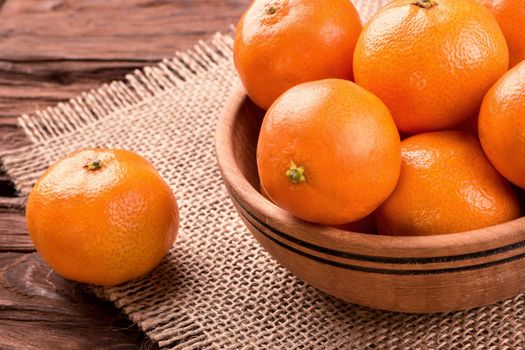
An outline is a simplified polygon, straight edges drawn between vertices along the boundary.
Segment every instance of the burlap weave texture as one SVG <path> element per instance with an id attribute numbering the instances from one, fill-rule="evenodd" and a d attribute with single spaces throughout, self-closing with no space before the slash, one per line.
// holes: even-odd
<path id="1" fill-rule="evenodd" d="M 434 315 L 409 315 L 379 311 L 341 302 L 301 282 L 271 259 L 252 237 L 237 216 L 222 184 L 215 159 L 213 139 L 217 117 L 229 94 L 238 84 L 231 61 L 231 37 L 218 34 L 210 44 L 200 43 L 192 50 L 128 76 L 126 82 L 115 82 L 64 104 L 19 119 L 33 145 L 2 155 L 3 164 L 22 195 L 27 194 L 42 170 L 55 160 L 81 147 L 101 146 L 131 149 L 148 158 L 176 192 L 181 211 L 181 230 L 175 246 L 161 265 L 145 278 L 115 287 L 96 290 L 99 295 L 113 302 L 163 348 L 180 349 L 424 349 L 523 349 L 525 345 L 525 295 L 490 306 L 464 312 Z M 365 20 L 379 7 L 380 1 L 363 1 L 356 4 Z"/>

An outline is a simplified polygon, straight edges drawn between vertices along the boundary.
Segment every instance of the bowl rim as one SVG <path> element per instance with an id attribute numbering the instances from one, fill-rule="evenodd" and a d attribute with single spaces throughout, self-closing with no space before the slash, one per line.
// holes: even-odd
<path id="1" fill-rule="evenodd" d="M 303 243 L 314 250 L 318 248 L 352 259 L 392 263 L 434 263 L 452 260 L 475 259 L 505 253 L 525 247 L 525 216 L 512 221 L 480 229 L 456 233 L 427 236 L 396 236 L 378 235 L 346 231 L 337 228 L 310 223 L 296 218 L 267 199 L 254 188 L 244 176 L 234 156 L 232 139 L 234 135 L 233 129 L 240 108 L 248 98 L 243 88 L 239 87 L 229 98 L 218 119 L 215 137 L 215 148 L 217 160 L 223 181 L 235 205 L 239 207 L 253 219 L 266 228 Z"/>

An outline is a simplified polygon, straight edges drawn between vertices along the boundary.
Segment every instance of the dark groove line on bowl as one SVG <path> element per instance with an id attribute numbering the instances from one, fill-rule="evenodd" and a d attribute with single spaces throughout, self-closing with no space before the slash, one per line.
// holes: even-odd
<path id="1" fill-rule="evenodd" d="M 277 235 L 284 239 L 304 247 L 324 254 L 349 259 L 372 262 L 396 264 L 427 264 L 453 262 L 487 257 L 516 250 L 525 247 L 525 240 L 508 245 L 484 251 L 457 255 L 420 258 L 403 258 L 376 256 L 365 255 L 345 252 L 323 247 L 298 239 L 278 230 L 262 221 L 254 215 L 235 198 L 231 196 L 232 200 L 245 212 L 258 223 Z"/>
<path id="2" fill-rule="evenodd" d="M 282 247 L 294 253 L 315 261 L 325 264 L 341 268 L 362 272 L 392 275 L 429 275 L 450 273 L 468 271 L 479 270 L 519 260 L 525 257 L 525 253 L 495 261 L 474 265 L 452 268 L 447 268 L 428 270 L 406 270 L 384 269 L 369 267 L 358 266 L 330 260 L 307 253 L 290 246 L 274 238 L 258 228 L 250 218 L 239 210 L 239 214 L 251 224 L 257 231 L 270 240 Z"/>

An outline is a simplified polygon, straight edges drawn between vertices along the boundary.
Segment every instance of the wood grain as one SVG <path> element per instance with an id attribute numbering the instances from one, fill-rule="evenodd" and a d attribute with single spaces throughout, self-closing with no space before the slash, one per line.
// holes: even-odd
<path id="1" fill-rule="evenodd" d="M 28 141 L 16 124 L 16 117 L 66 100 L 109 81 L 123 78 L 128 73 L 172 55 L 176 51 L 190 48 L 198 40 L 208 38 L 217 31 L 226 31 L 236 22 L 249 0 L 37 0 L 0 0 L 0 156 L 6 149 L 27 145 Z M 108 349 L 157 348 L 111 305 L 101 302 L 88 293 L 83 286 L 64 280 L 52 273 L 35 252 L 27 234 L 23 214 L 24 199 L 17 198 L 11 180 L 0 171 L 0 349 L 7 349 Z"/>
<path id="2" fill-rule="evenodd" d="M 7 138 L 8 144 L 14 141 L 18 136 L 3 134 L 16 126 L 16 116 L 66 100 L 103 83 L 122 78 L 131 71 L 173 55 L 175 51 L 190 48 L 200 39 L 205 39 L 217 31 L 228 31 L 230 25 L 235 23 L 248 1 L 187 0 L 171 1 L 149 0 L 119 0 L 115 1 L 95 0 L 66 1 L 62 0 L 6 0 L 0 10 L 0 140 Z"/>
<path id="3" fill-rule="evenodd" d="M 30 253 L 35 251 L 33 244 L 31 242 L 26 229 L 24 215 L 22 211 L 17 208 L 15 209 L 9 209 L 5 208 L 0 208 L 0 252 L 26 252 Z"/>
<path id="4" fill-rule="evenodd" d="M 95 344 L 108 348 L 157 348 L 139 332 L 128 320 L 109 304 L 102 302 L 89 293 L 86 286 L 66 281 L 51 271 L 50 267 L 36 253 L 27 233 L 23 214 L 20 210 L 0 209 L 0 349 L 55 349 L 62 348 L 79 349 L 90 348 Z"/>
<path id="5" fill-rule="evenodd" d="M 56 349 L 83 349 L 94 348 L 95 344 L 108 349 L 127 348 L 152 348 L 156 347 L 136 330 L 126 318 L 110 305 L 102 302 L 87 292 L 86 287 L 66 281 L 52 272 L 36 253 L 31 254 L 9 252 L 0 254 L 0 277 L 2 282 L 0 290 L 0 349 L 41 349 L 45 348 Z"/>

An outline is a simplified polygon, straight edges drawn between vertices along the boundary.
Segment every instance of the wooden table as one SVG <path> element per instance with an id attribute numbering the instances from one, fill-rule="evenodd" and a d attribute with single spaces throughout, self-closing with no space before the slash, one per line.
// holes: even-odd
<path id="1" fill-rule="evenodd" d="M 175 51 L 190 48 L 198 39 L 209 38 L 215 31 L 225 31 L 236 21 L 250 0 L 0 0 L 0 154 L 10 148 L 25 145 L 28 141 L 16 124 L 16 116 L 66 100 L 103 83 L 122 78 L 130 71 L 157 62 L 162 58 L 172 56 Z M 9 178 L 0 170 L 0 349 L 32 349 L 157 348 L 129 320 L 110 304 L 99 301 L 88 293 L 85 286 L 67 281 L 54 274 L 36 253 L 28 237 L 24 219 L 23 198 L 17 197 Z"/>

